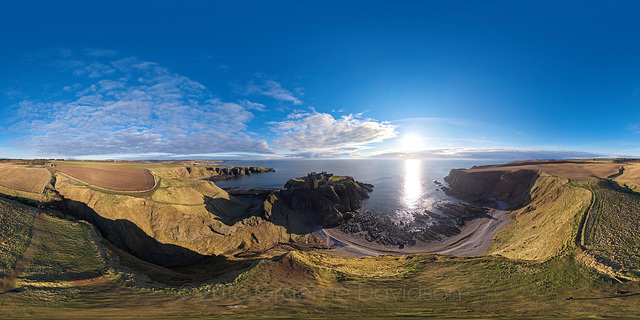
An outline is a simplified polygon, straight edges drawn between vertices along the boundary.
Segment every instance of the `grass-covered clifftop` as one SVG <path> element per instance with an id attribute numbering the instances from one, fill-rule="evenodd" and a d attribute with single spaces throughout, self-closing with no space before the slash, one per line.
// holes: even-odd
<path id="1" fill-rule="evenodd" d="M 15 273 L 15 281 L 7 287 L 27 289 L 22 291 L 0 291 L 0 313 L 17 317 L 76 318 L 116 317 L 242 317 L 249 318 L 281 316 L 327 318 L 425 317 L 474 318 L 550 317 L 569 318 L 596 316 L 627 317 L 640 314 L 640 284 L 634 277 L 638 275 L 637 230 L 639 196 L 621 186 L 617 178 L 608 178 L 609 167 L 603 177 L 563 176 L 543 170 L 515 171 L 502 167 L 494 185 L 479 189 L 475 196 L 485 194 L 510 203 L 512 223 L 497 235 L 487 255 L 463 258 L 437 254 L 387 255 L 359 259 L 296 246 L 262 247 L 263 254 L 237 255 L 180 268 L 164 268 L 138 259 L 108 244 L 104 246 L 89 224 L 68 219 L 55 218 L 61 214 L 46 208 L 41 215 L 36 208 L 0 200 L 2 267 L 0 277 Z M 202 221 L 209 221 L 222 239 L 243 238 L 246 247 L 259 248 L 282 227 L 254 216 L 242 218 L 251 205 L 238 203 L 210 182 L 164 176 L 160 187 L 153 194 L 132 196 L 104 193 L 61 179 L 54 184 L 60 194 L 109 215 L 115 221 L 139 219 L 140 229 L 163 245 L 194 246 L 207 243 L 191 237 L 210 227 Z M 98 252 L 111 252 L 112 259 L 99 259 Z M 134 234 L 123 234 L 133 242 L 144 240 Z M 163 285 L 152 288 L 154 280 Z M 178 241 L 173 236 L 186 237 Z M 148 276 L 151 280 L 137 281 Z"/>

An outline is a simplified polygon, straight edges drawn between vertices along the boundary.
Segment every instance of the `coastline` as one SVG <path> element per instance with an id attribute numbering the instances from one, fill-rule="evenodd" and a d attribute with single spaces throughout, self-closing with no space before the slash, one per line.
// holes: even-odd
<path id="1" fill-rule="evenodd" d="M 314 234 L 329 244 L 333 244 L 333 248 L 326 250 L 329 252 L 357 257 L 382 255 L 387 254 L 395 254 L 402 255 L 424 253 L 433 253 L 448 254 L 456 256 L 475 256 L 484 254 L 491 244 L 494 236 L 511 222 L 509 218 L 506 203 L 496 200 L 496 205 L 487 212 L 487 217 L 475 218 L 462 227 L 460 233 L 452 237 L 401 249 L 369 242 L 361 238 L 344 233 L 335 228 L 315 230 Z"/>

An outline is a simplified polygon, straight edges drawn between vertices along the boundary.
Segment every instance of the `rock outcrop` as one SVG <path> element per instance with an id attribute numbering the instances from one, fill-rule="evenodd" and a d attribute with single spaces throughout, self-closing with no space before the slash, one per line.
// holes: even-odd
<path id="1" fill-rule="evenodd" d="M 158 168 L 151 169 L 152 172 L 162 177 L 176 179 L 197 179 L 215 181 L 227 180 L 242 176 L 258 173 L 275 172 L 274 168 L 266 168 L 258 166 L 238 166 L 234 167 L 220 166 L 186 166 L 182 167 Z"/>
<path id="2" fill-rule="evenodd" d="M 274 168 L 266 168 L 258 166 L 253 166 L 249 167 L 207 167 L 206 170 L 215 173 L 204 180 L 216 181 L 227 180 L 246 175 L 250 175 L 256 173 L 275 172 Z"/>
<path id="3" fill-rule="evenodd" d="M 331 176 L 330 179 L 317 180 L 315 185 L 304 178 L 291 179 L 286 184 L 284 189 L 272 193 L 264 203 L 264 216 L 268 221 L 272 221 L 277 224 L 284 224 L 298 232 L 305 231 L 300 229 L 310 224 L 329 226 L 335 226 L 350 218 L 361 209 L 363 200 L 369 197 L 368 193 L 372 191 L 373 185 L 357 182 L 351 176 L 335 177 Z"/>

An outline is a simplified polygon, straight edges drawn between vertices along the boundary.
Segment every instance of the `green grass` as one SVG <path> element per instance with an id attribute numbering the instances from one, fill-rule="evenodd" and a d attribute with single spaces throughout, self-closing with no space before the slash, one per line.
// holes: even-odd
<path id="1" fill-rule="evenodd" d="M 90 226 L 83 222 L 75 222 L 44 215 L 42 223 L 37 224 L 34 233 L 34 239 L 35 251 L 30 266 L 21 276 L 21 280 L 25 283 L 47 281 L 69 281 L 86 279 L 101 275 L 103 268 L 89 235 Z"/>
<path id="2" fill-rule="evenodd" d="M 488 252 L 513 259 L 536 260 L 543 261 L 555 256 L 570 246 L 575 238 L 582 215 L 590 204 L 591 195 L 589 191 L 571 184 L 567 179 L 548 176 L 542 176 L 536 181 L 529 195 L 531 202 L 526 206 L 510 213 L 511 224 L 496 234 Z"/>
<path id="3" fill-rule="evenodd" d="M 589 218 L 585 225 L 585 233 L 584 246 L 590 253 L 599 257 L 605 264 L 613 266 L 617 269 L 626 269 L 640 276 L 640 238 L 638 230 L 640 230 L 640 196 L 614 189 L 604 181 L 598 184 L 592 184 L 591 188 L 595 195 L 594 205 L 589 213 Z"/>
<path id="4" fill-rule="evenodd" d="M 31 239 L 32 229 L 36 213 L 32 208 L 10 201 L 0 199 L 0 277 L 7 277 L 29 244 Z"/>

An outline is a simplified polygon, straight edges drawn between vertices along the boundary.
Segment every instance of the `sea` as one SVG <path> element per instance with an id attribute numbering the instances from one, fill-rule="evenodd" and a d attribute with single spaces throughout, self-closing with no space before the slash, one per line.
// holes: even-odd
<path id="1" fill-rule="evenodd" d="M 275 172 L 255 174 L 241 177 L 232 180 L 216 182 L 219 187 L 226 188 L 255 189 L 281 189 L 290 178 L 306 176 L 309 172 L 323 172 L 351 176 L 357 181 L 374 185 L 373 192 L 369 193 L 370 198 L 364 200 L 361 212 L 368 211 L 399 220 L 410 222 L 415 213 L 421 213 L 426 210 L 437 212 L 438 205 L 444 202 L 459 202 L 456 198 L 446 195 L 434 180 L 446 185 L 444 179 L 452 168 L 468 168 L 472 166 L 505 163 L 499 160 L 435 160 L 413 159 L 343 159 L 321 160 L 284 160 L 227 161 L 224 165 L 231 166 L 258 166 L 274 168 Z"/>

